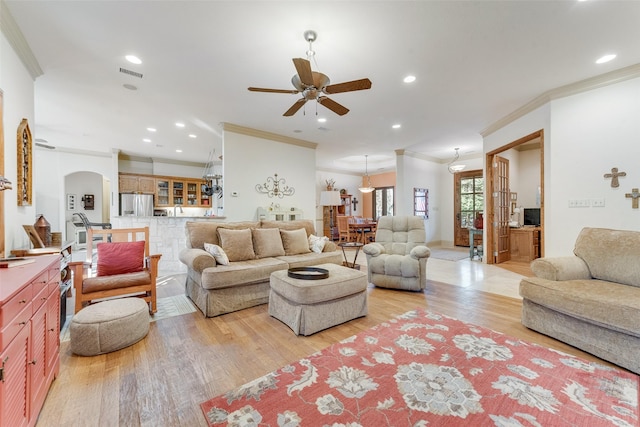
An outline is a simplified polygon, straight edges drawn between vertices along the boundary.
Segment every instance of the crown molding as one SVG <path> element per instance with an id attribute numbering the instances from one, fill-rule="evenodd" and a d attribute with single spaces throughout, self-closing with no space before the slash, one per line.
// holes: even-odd
<path id="1" fill-rule="evenodd" d="M 225 122 L 222 122 L 222 130 L 235 133 L 284 143 L 303 147 L 312 149 L 316 149 L 318 144 L 308 141 L 259 130 L 241 126 Z"/>
<path id="2" fill-rule="evenodd" d="M 33 80 L 42 75 L 43 75 L 43 71 L 25 38 L 17 24 L 13 18 L 6 3 L 2 0 L 0 0 L 0 28 L 10 44 L 30 74 Z"/>
<path id="3" fill-rule="evenodd" d="M 504 117 L 485 128 L 480 133 L 481 137 L 486 137 L 491 134 L 518 119 L 553 100 L 573 95 L 629 80 L 635 78 L 640 77 L 640 64 L 635 64 L 630 66 L 616 70 L 553 89 L 546 92 Z"/>

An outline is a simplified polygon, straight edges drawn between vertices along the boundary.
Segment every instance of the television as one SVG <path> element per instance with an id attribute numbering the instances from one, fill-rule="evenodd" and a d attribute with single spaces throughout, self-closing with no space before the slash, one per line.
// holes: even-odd
<path id="1" fill-rule="evenodd" d="M 541 223 L 540 218 L 540 208 L 524 208 L 523 213 L 523 226 L 540 226 Z"/>

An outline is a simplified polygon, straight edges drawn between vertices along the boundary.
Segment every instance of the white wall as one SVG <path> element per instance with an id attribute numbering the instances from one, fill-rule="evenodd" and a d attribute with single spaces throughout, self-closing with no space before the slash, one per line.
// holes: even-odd
<path id="1" fill-rule="evenodd" d="M 223 201 L 224 213 L 228 221 L 257 220 L 257 207 L 268 207 L 272 203 L 278 203 L 282 209 L 294 207 L 303 210 L 305 219 L 314 219 L 316 214 L 317 192 L 315 164 L 315 149 L 233 132 L 225 129 L 223 136 L 223 158 L 224 192 Z M 258 193 L 255 188 L 256 184 L 264 184 L 268 177 L 273 177 L 276 172 L 279 179 L 285 179 L 288 186 L 295 188 L 295 195 L 282 198 L 270 198 L 265 194 Z"/>
<path id="2" fill-rule="evenodd" d="M 17 206 L 17 149 L 16 134 L 18 126 L 23 118 L 27 118 L 34 138 L 33 132 L 34 126 L 34 83 L 30 74 L 16 54 L 2 32 L 0 32 L 0 89 L 3 93 L 4 155 L 4 176 L 12 182 L 13 190 L 4 190 L 5 237 L 5 254 L 9 254 L 12 249 L 30 246 L 30 241 L 22 226 L 35 224 L 37 208 L 34 190 L 32 206 Z M 33 162 L 33 179 L 35 180 L 40 173 L 42 163 L 34 157 Z M 37 185 L 32 181 L 34 189 Z"/>
<path id="3" fill-rule="evenodd" d="M 518 195 L 517 206 L 521 206 L 525 208 L 529 208 L 540 207 L 539 191 L 540 187 L 540 149 L 533 150 L 518 151 L 518 169 L 516 174 L 518 181 Z"/>
<path id="4" fill-rule="evenodd" d="M 549 170 L 550 178 L 545 181 L 545 220 L 546 256 L 571 254 L 578 233 L 584 227 L 604 227 L 636 230 L 640 229 L 640 209 L 632 209 L 631 200 L 624 197 L 634 188 L 640 187 L 640 172 L 638 167 L 640 154 L 640 77 L 569 97 L 551 101 L 551 133 L 545 160 L 545 170 Z M 570 199 L 589 199 L 600 198 L 605 199 L 605 207 L 569 208 L 568 203 Z M 611 188 L 611 179 L 605 179 L 603 175 L 610 172 L 614 166 L 628 175 L 619 179 L 621 187 Z"/>
<path id="5" fill-rule="evenodd" d="M 71 216 L 72 212 L 66 212 L 66 193 L 76 194 L 76 212 L 84 212 L 92 220 L 99 222 L 110 220 L 102 217 L 104 199 L 108 199 L 111 216 L 118 215 L 118 201 L 117 194 L 114 195 L 113 176 L 117 177 L 117 171 L 113 170 L 113 158 L 103 154 L 73 153 L 58 150 L 38 149 L 34 151 L 38 162 L 37 176 L 34 183 L 38 213 L 43 214 L 51 224 L 52 231 L 65 231 L 67 216 Z M 93 211 L 85 211 L 82 207 L 81 196 L 85 194 L 94 194 L 96 207 Z M 103 177 L 111 183 L 109 192 L 105 196 L 104 191 Z M 73 186 L 67 190 L 66 186 L 67 182 Z"/>
<path id="6" fill-rule="evenodd" d="M 624 198 L 626 193 L 639 186 L 638 160 L 640 153 L 640 77 L 615 84 L 554 100 L 484 138 L 484 151 L 488 152 L 540 129 L 544 129 L 545 256 L 561 256 L 571 254 L 578 234 L 583 227 L 603 227 L 639 230 L 640 209 L 631 209 L 631 199 Z M 569 208 L 569 200 L 605 199 L 605 207 Z M 627 173 L 626 177 L 620 179 L 620 188 L 610 188 L 611 181 L 602 177 L 614 167 Z"/>

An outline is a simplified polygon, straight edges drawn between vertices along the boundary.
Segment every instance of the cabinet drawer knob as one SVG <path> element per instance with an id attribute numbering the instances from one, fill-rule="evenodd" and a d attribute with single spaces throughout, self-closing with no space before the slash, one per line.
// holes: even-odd
<path id="1" fill-rule="evenodd" d="M 27 302 L 25 301 L 27 300 L 23 299 L 18 302 L 21 304 L 23 304 Z"/>
<path id="2" fill-rule="evenodd" d="M 23 321 L 18 323 L 21 327 L 22 326 L 26 325 L 26 321 Z"/>
<path id="3" fill-rule="evenodd" d="M 35 365 L 37 364 L 37 360 L 35 359 L 34 359 L 30 362 L 29 362 L 30 364 Z"/>

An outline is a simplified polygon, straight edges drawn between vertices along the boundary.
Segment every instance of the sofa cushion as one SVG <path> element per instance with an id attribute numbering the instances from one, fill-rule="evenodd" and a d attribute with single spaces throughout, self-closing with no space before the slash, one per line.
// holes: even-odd
<path id="1" fill-rule="evenodd" d="M 283 221 L 263 220 L 260 224 L 260 228 L 274 228 L 282 230 L 296 230 L 301 228 L 305 229 L 307 236 L 315 233 L 315 226 L 313 220 L 306 220 L 304 219 L 302 220 Z"/>
<path id="2" fill-rule="evenodd" d="M 247 228 L 238 230 L 222 228 L 219 227 L 218 230 L 220 245 L 226 253 L 230 262 L 255 259 L 255 253 L 253 247 L 251 229 Z"/>
<path id="3" fill-rule="evenodd" d="M 589 268 L 592 277 L 598 279 L 640 287 L 640 264 L 638 260 L 640 256 L 640 232 L 625 230 L 616 230 L 600 228 L 584 228 L 578 236 L 574 249 L 574 254 L 583 259 Z"/>
<path id="4" fill-rule="evenodd" d="M 288 269 L 288 264 L 285 262 L 276 258 L 263 258 L 244 261 L 232 262 L 226 266 L 219 265 L 214 268 L 205 269 L 202 273 L 201 278 L 201 286 L 205 289 L 218 289 L 227 288 L 240 285 L 247 285 L 255 283 L 268 282 L 271 273 L 279 270 Z"/>
<path id="5" fill-rule="evenodd" d="M 83 279 L 82 286 L 83 294 L 135 286 L 145 286 L 151 284 L 151 278 L 148 271 L 142 271 L 133 273 L 119 274 L 107 276 L 99 276 Z"/>
<path id="6" fill-rule="evenodd" d="M 283 245 L 279 230 L 274 228 L 269 228 L 265 229 L 251 229 L 252 235 L 253 245 L 256 258 L 260 258 L 280 256 L 284 255 L 285 251 Z"/>
<path id="7" fill-rule="evenodd" d="M 284 247 L 285 255 L 292 255 L 308 253 L 310 252 L 307 236 L 305 229 L 301 228 L 296 230 L 280 230 L 282 241 Z"/>
<path id="8" fill-rule="evenodd" d="M 204 221 L 187 221 L 185 225 L 186 243 L 187 248 L 204 249 L 204 243 L 210 243 L 220 245 L 217 232 L 218 228 L 235 229 L 255 228 L 259 226 L 260 222 L 249 222 L 251 221 L 242 222 L 228 223 L 215 220 L 208 220 Z"/>
<path id="9" fill-rule="evenodd" d="M 322 253 L 326 243 L 329 239 L 325 236 L 316 236 L 312 234 L 308 237 L 309 247 L 310 248 L 312 252 L 318 253 Z"/>
<path id="10" fill-rule="evenodd" d="M 138 272 L 142 271 L 144 266 L 145 241 L 137 241 L 135 242 L 123 242 L 101 243 L 97 245 L 97 253 L 98 257 L 97 268 L 97 276 L 106 276 Z"/>
<path id="11" fill-rule="evenodd" d="M 532 277 L 524 277 L 520 284 L 520 296 L 537 304 L 584 321 L 638 337 L 640 337 L 640 298 L 638 298 L 638 289 L 632 286 L 594 279 L 561 281 L 555 281 Z"/>
<path id="12" fill-rule="evenodd" d="M 230 261 L 226 253 L 220 246 L 214 244 L 208 243 L 204 244 L 205 251 L 211 254 L 215 259 L 217 264 L 224 265 L 228 265 Z"/>
<path id="13" fill-rule="evenodd" d="M 287 263 L 290 268 L 302 267 L 307 266 L 312 266 L 320 264 L 329 263 L 341 265 L 343 260 L 343 256 L 341 252 L 337 251 L 331 252 L 323 252 L 319 254 L 313 252 L 309 252 L 304 254 L 288 255 L 277 257 L 277 259 Z"/>

